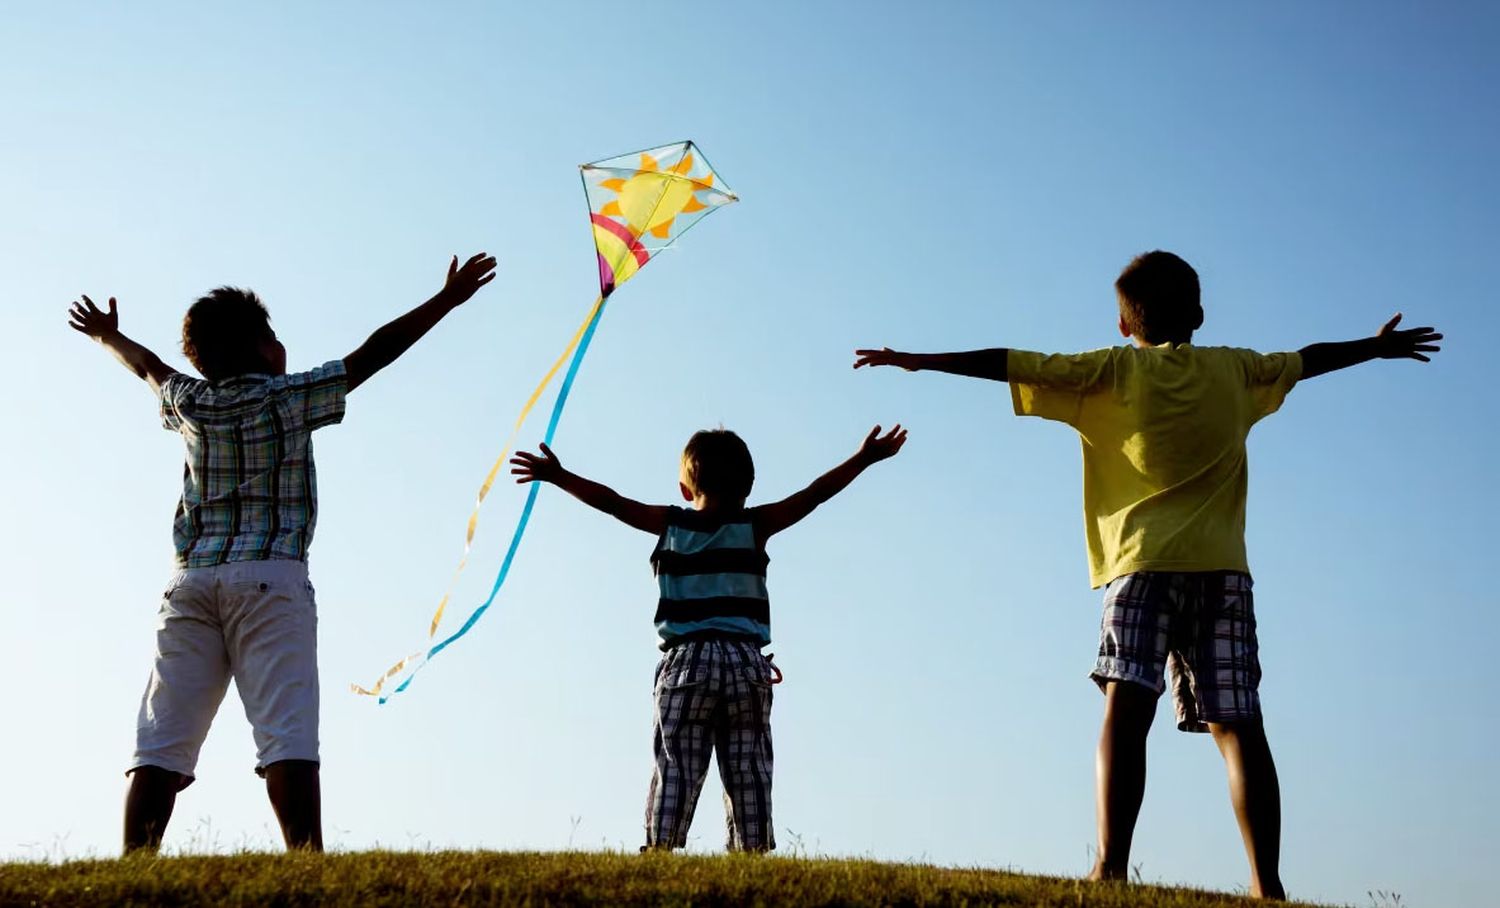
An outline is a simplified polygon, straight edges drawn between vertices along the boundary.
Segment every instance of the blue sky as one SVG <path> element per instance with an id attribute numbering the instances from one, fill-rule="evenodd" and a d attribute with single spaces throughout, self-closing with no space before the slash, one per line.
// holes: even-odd
<path id="1" fill-rule="evenodd" d="M 613 297 L 554 446 L 567 465 L 642 500 L 672 501 L 680 446 L 695 429 L 723 424 L 742 433 L 758 460 L 757 500 L 791 492 L 848 454 L 874 423 L 909 425 L 908 447 L 773 544 L 771 582 L 778 663 L 776 827 L 784 849 L 1080 875 L 1093 840 L 1092 753 L 1103 702 L 1088 681 L 1099 615 L 1083 552 L 1077 443 L 1063 427 L 1013 418 L 1005 387 L 941 376 L 850 370 L 853 347 L 1086 349 L 1116 344 L 1111 280 L 1136 252 L 1171 248 L 1201 271 L 1208 317 L 1197 341 L 1276 350 L 1367 335 L 1398 309 L 1449 337 L 1434 364 L 1380 363 L 1309 382 L 1253 434 L 1249 545 L 1259 600 L 1267 724 L 1285 792 L 1284 878 L 1294 896 L 1351 902 L 1394 889 L 1411 905 L 1476 904 L 1488 890 L 1497 794 L 1490 662 L 1500 623 L 1491 567 L 1496 408 L 1481 347 L 1500 327 L 1494 308 L 1500 17 L 1489 4 L 1332 4 L 706 4 L 676 12 L 608 4 L 280 4 L 249 12 L 196 4 L 34 5 L 10 9 L 0 41 L 0 317 L 9 346 L 0 630 L 8 655 L 10 732 L 0 762 L 0 856 L 112 854 L 157 600 L 170 573 L 170 517 L 180 481 L 181 441 L 156 427 L 150 392 L 64 324 L 68 301 L 117 295 L 126 332 L 185 369 L 175 341 L 187 302 L 220 283 L 251 285 L 266 299 L 295 369 L 345 356 L 377 326 L 437 290 L 448 255 L 485 249 L 501 259 L 497 281 L 351 398 L 346 423 L 317 435 L 322 510 L 310 564 L 320 600 L 326 836 L 339 847 L 635 847 L 650 761 L 651 539 L 545 489 L 507 590 L 484 623 L 385 708 L 345 693 L 415 646 L 461 551 L 463 520 L 517 410 L 598 291 L 577 163 L 693 137 L 744 201 L 711 217 Z M 1134 859 L 1147 879 L 1233 889 L 1247 878 L 1216 749 L 1159 722 Z M 167 839 L 177 849 L 272 847 L 276 840 L 243 715 L 229 696 Z M 457 608 L 483 598 L 523 497 L 508 484 L 489 498 Z M 698 850 L 723 847 L 716 780 L 708 782 L 692 838 Z"/>

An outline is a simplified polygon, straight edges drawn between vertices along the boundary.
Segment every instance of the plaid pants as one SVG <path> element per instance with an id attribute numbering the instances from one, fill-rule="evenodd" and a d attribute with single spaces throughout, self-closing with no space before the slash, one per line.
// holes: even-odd
<path id="1" fill-rule="evenodd" d="M 726 847 L 732 851 L 768 851 L 775 847 L 771 818 L 771 792 L 773 755 L 770 725 L 772 667 L 753 642 L 710 639 L 685 642 L 667 650 L 657 668 L 655 687 L 654 767 L 646 806 L 645 827 L 647 847 L 683 848 L 712 753 L 715 749 L 724 790 L 727 830 Z"/>

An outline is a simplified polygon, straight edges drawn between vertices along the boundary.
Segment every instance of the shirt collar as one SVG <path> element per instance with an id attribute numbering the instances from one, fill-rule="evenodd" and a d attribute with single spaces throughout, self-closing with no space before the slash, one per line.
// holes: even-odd
<path id="1" fill-rule="evenodd" d="M 222 387 L 243 383 L 262 383 L 270 380 L 273 376 L 267 373 L 247 373 L 212 381 L 215 386 Z"/>

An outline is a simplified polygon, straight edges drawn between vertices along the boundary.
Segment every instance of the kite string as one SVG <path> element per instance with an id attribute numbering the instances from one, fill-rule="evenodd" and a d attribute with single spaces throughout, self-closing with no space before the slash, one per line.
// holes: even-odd
<path id="1" fill-rule="evenodd" d="M 458 579 L 466 567 L 471 552 L 480 510 L 519 435 L 521 429 L 544 390 L 579 345 L 597 322 L 605 300 L 602 296 L 597 299 L 561 354 L 548 370 L 521 410 L 499 456 L 492 465 L 478 493 L 475 505 L 468 519 L 463 553 L 429 625 L 428 639 L 435 637 Z M 388 679 L 400 673 L 413 659 L 423 655 L 421 650 L 403 658 L 389 668 L 371 688 L 365 688 L 351 683 L 352 692 L 363 695 L 378 695 Z M 435 650 L 428 650 L 428 656 Z"/>
<path id="2" fill-rule="evenodd" d="M 495 600 L 507 577 L 529 522 L 541 483 L 531 483 L 527 498 L 503 561 L 488 597 L 471 614 L 458 630 L 445 639 L 428 649 L 421 662 L 414 666 L 406 677 L 391 694 L 380 697 L 379 702 L 383 704 L 393 696 L 406 690 L 419 671 L 437 654 L 468 633 Z M 565 405 L 582 361 L 588 349 L 603 311 L 606 298 L 602 296 L 596 302 L 579 336 L 575 341 L 577 347 L 559 390 L 544 436 L 544 443 L 551 446 Z"/>

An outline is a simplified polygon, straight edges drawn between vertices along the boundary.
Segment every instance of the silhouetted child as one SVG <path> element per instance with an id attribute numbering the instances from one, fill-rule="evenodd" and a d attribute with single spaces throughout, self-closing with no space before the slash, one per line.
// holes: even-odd
<path id="1" fill-rule="evenodd" d="M 884 436 L 877 425 L 855 455 L 783 501 L 745 508 L 754 478 L 753 460 L 745 443 L 732 432 L 720 429 L 696 432 L 688 442 L 681 459 L 679 491 L 692 508 L 645 505 L 565 470 L 545 444 L 540 456 L 520 451 L 512 461 L 519 482 L 549 481 L 589 505 L 659 539 L 650 559 L 660 588 L 655 620 L 664 654 L 655 672 L 655 766 L 647 798 L 644 850 L 683 848 L 712 753 L 715 749 L 724 790 L 729 851 L 767 851 L 776 847 L 771 817 L 772 747 L 770 731 L 771 685 L 779 675 L 761 649 L 770 642 L 766 540 L 799 521 L 846 486 L 868 466 L 898 453 L 907 435 L 898 425 Z"/>
<path id="2" fill-rule="evenodd" d="M 493 278 L 494 259 L 480 253 L 460 267 L 455 256 L 438 295 L 381 328 L 353 353 L 306 372 L 286 375 L 286 355 L 256 294 L 224 286 L 195 301 L 184 317 L 182 349 L 205 381 L 179 373 L 119 331 L 115 299 L 101 312 L 86 295 L 70 309 L 71 327 L 99 341 L 158 394 L 164 427 L 181 433 L 187 448 L 184 488 L 173 525 L 176 569 L 164 595 L 158 618 L 155 662 L 141 702 L 124 826 L 125 852 L 159 846 L 179 792 L 192 782 L 200 748 L 232 677 L 257 743 L 256 772 L 263 776 L 287 846 L 321 850 L 316 613 L 306 562 L 316 520 L 316 480 L 310 432 L 343 420 L 346 394 L 391 363 L 445 316 Z"/>
<path id="3" fill-rule="evenodd" d="M 1120 333 L 1135 344 L 1070 355 L 1049 355 L 999 348 L 961 353 L 911 354 L 889 350 L 857 350 L 855 367 L 889 365 L 1010 382 L 1015 412 L 1065 422 L 1082 435 L 1087 542 L 1092 585 L 1105 587 L 1100 648 L 1092 676 L 1107 697 L 1097 762 L 1098 852 L 1093 879 L 1126 879 L 1133 831 L 1144 791 L 1146 738 L 1163 685 L 1164 664 L 1171 672 L 1179 729 L 1212 733 L 1226 762 L 1233 805 L 1249 856 L 1252 895 L 1284 898 L 1279 872 L 1280 796 L 1274 764 L 1264 733 L 1257 690 L 1261 674 L 1244 537 L 1247 478 L 1245 439 L 1254 422 L 1275 411 L 1296 381 L 1378 358 L 1426 359 L 1441 337 L 1429 328 L 1396 330 L 1399 313 L 1372 338 L 1266 355 L 1243 349 L 1191 346 L 1190 339 L 1203 320 L 1197 273 L 1172 253 L 1157 251 L 1136 257 L 1117 279 Z"/>

